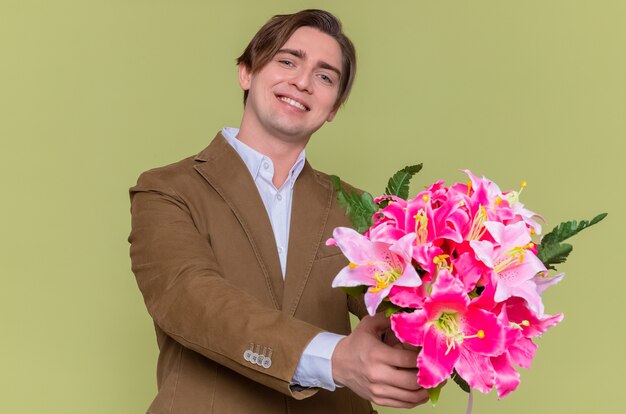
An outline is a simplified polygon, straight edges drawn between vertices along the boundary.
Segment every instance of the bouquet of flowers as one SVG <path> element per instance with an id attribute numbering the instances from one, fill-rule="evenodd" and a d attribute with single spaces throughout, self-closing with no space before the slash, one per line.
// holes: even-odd
<path id="1" fill-rule="evenodd" d="M 529 368 L 537 347 L 533 340 L 561 321 L 564 314 L 545 315 L 541 295 L 544 290 L 562 280 L 564 274 L 550 275 L 549 271 L 565 261 L 573 247 L 563 241 L 604 218 L 606 213 L 589 220 L 563 222 L 541 238 L 540 216 L 524 207 L 519 198 L 526 184 L 522 183 L 520 191 L 503 191 L 493 182 L 484 177 L 477 177 L 467 170 L 468 182 L 445 186 L 443 181 L 437 181 L 413 198 L 408 199 L 409 181 L 421 168 L 420 164 L 399 170 L 389 181 L 385 194 L 375 199 L 370 194 L 344 190 L 338 177 L 332 177 L 341 204 L 347 211 L 356 229 L 337 227 L 326 244 L 338 246 L 350 262 L 333 280 L 333 287 L 342 287 L 350 294 L 363 295 L 370 316 L 383 309 L 391 320 L 391 327 L 398 339 L 419 349 L 417 382 L 429 391 L 432 403 L 436 402 L 444 382 L 450 377 L 468 393 L 472 388 L 487 394 L 494 386 L 500 399 L 517 388 L 521 379 L 515 367 Z"/>

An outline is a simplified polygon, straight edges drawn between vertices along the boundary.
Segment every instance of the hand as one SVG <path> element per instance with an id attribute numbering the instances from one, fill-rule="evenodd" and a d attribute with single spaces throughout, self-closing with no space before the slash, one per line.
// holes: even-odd
<path id="1" fill-rule="evenodd" d="M 417 354 L 415 350 L 400 349 L 384 344 L 380 339 L 382 333 L 390 329 L 390 321 L 382 312 L 372 317 L 368 316 L 364 317 L 352 333 L 338 343 L 332 356 L 332 371 L 335 382 L 349 388 L 358 395 L 379 405 L 400 408 L 411 408 L 424 403 L 429 400 L 427 390 L 417 384 L 417 371 L 416 366 Z"/>
<path id="2" fill-rule="evenodd" d="M 405 347 L 403 343 L 396 337 L 395 332 L 394 333 L 390 326 L 383 333 L 381 337 L 381 341 L 385 344 L 396 349 L 410 349 L 412 348 Z M 414 346 L 413 349 L 415 348 Z"/>

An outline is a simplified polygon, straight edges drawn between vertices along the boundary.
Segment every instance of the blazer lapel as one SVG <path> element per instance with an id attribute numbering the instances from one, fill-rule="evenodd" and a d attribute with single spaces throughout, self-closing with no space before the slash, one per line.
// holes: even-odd
<path id="1" fill-rule="evenodd" d="M 283 282 L 281 268 L 274 235 L 268 215 L 253 179 L 244 163 L 233 148 L 219 133 L 208 147 L 196 156 L 195 160 L 200 162 L 194 167 L 220 195 L 229 206 L 237 218 L 248 238 L 251 246 L 256 256 L 272 298 L 275 308 L 280 310 L 283 299 Z"/>
<path id="2" fill-rule="evenodd" d="M 295 184 L 293 197 L 287 262 L 283 303 L 283 309 L 292 316 L 294 315 L 303 292 L 320 244 L 322 240 L 324 230 L 332 202 L 332 187 L 321 182 L 307 161 Z"/>

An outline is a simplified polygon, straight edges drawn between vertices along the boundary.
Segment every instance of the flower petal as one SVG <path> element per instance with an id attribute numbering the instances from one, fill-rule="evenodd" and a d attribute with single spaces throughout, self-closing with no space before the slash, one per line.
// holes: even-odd
<path id="1" fill-rule="evenodd" d="M 540 296 L 537 292 L 536 286 L 532 280 L 529 280 L 517 286 L 507 286 L 503 283 L 499 282 L 496 288 L 496 292 L 494 297 L 497 302 L 500 302 L 509 298 L 510 297 L 519 297 L 526 300 L 529 308 L 539 317 L 543 317 L 544 306 Z"/>
<path id="2" fill-rule="evenodd" d="M 492 268 L 495 266 L 493 261 L 494 257 L 494 244 L 488 241 L 483 241 L 471 240 L 470 245 L 473 250 L 475 254 L 476 259 L 484 263 L 487 267 Z"/>
<path id="3" fill-rule="evenodd" d="M 372 292 L 371 288 L 365 293 L 364 297 L 364 301 L 367 309 L 370 316 L 374 316 L 377 312 L 378 307 L 383 300 L 387 295 L 391 289 L 391 286 L 388 287 L 375 292 Z"/>
<path id="4" fill-rule="evenodd" d="M 495 356 L 504 352 L 506 337 L 504 328 L 496 316 L 492 313 L 481 309 L 470 307 L 464 314 L 460 316 L 460 326 L 465 336 L 474 336 L 481 332 L 481 337 L 468 338 L 462 341 L 462 346 L 473 353 L 489 356 Z"/>
<path id="5" fill-rule="evenodd" d="M 416 237 L 415 233 L 410 233 L 402 237 L 389 247 L 389 250 L 399 256 L 403 259 L 405 263 L 410 263 L 412 255 L 413 247 L 413 243 Z"/>
<path id="6" fill-rule="evenodd" d="M 491 363 L 490 358 L 474 353 L 463 348 L 461 348 L 460 356 L 454 367 L 461 377 L 466 380 L 471 387 L 485 393 L 489 393 L 495 382 L 495 371 Z"/>
<path id="7" fill-rule="evenodd" d="M 427 324 L 427 320 L 424 310 L 418 309 L 411 313 L 396 313 L 391 316 L 391 327 L 396 336 L 401 341 L 416 346 L 423 346 L 425 331 Z"/>
<path id="8" fill-rule="evenodd" d="M 522 326 L 522 332 L 525 337 L 534 337 L 539 336 L 546 332 L 549 329 L 562 321 L 563 317 L 562 313 L 553 316 L 545 315 L 542 317 L 538 317 L 521 298 L 512 298 L 506 301 L 506 310 L 509 320 Z"/>
<path id="9" fill-rule="evenodd" d="M 389 246 L 383 243 L 376 243 L 371 241 L 366 237 L 352 229 L 344 227 L 336 227 L 333 232 L 333 238 L 336 244 L 351 262 L 359 264 L 364 264 L 370 262 L 382 260 Z"/>
<path id="10" fill-rule="evenodd" d="M 438 385 L 450 376 L 457 360 L 459 359 L 460 347 L 453 347 L 448 350 L 447 338 L 435 325 L 431 325 L 425 333 L 423 347 L 418 356 L 417 361 L 417 366 L 419 370 L 417 375 L 418 383 L 425 388 L 432 388 Z"/>
<path id="11" fill-rule="evenodd" d="M 508 352 L 513 362 L 517 365 L 523 368 L 530 368 L 537 346 L 530 338 L 521 337 L 509 347 Z"/>
<path id="12" fill-rule="evenodd" d="M 459 257 L 453 260 L 454 267 L 464 285 L 466 291 L 471 291 L 475 287 L 477 282 L 481 279 L 485 267 L 482 263 L 475 259 L 475 257 L 471 252 L 466 252 L 459 255 Z"/>
<path id="13" fill-rule="evenodd" d="M 391 302 L 396 305 L 405 308 L 422 308 L 425 295 L 422 287 L 406 287 L 402 286 L 394 285 L 390 292 L 388 297 Z"/>
<path id="14" fill-rule="evenodd" d="M 533 279 L 537 287 L 537 292 L 541 295 L 549 287 L 554 285 L 558 283 L 562 280 L 565 275 L 563 272 L 559 274 L 552 277 L 547 277 L 537 276 Z"/>
<path id="15" fill-rule="evenodd" d="M 342 287 L 368 286 L 372 285 L 372 278 L 371 273 L 368 269 L 367 266 L 363 266 L 352 269 L 348 266 L 346 266 L 340 270 L 340 271 L 335 277 L 332 283 L 332 288 L 338 287 Z"/>
<path id="16" fill-rule="evenodd" d="M 498 396 L 501 399 L 517 388 L 520 382 L 520 375 L 513 366 L 509 354 L 506 352 L 499 356 L 491 358 L 491 363 L 496 373 L 495 384 Z"/>
<path id="17" fill-rule="evenodd" d="M 428 319 L 432 321 L 438 319 L 442 313 L 460 313 L 464 312 L 469 304 L 469 299 L 464 290 L 462 282 L 454 277 L 448 270 L 442 269 L 439 273 L 435 282 L 432 286 L 431 298 L 427 298 L 424 304 L 424 310 L 426 311 Z"/>
<path id="18" fill-rule="evenodd" d="M 524 246 L 531 242 L 530 232 L 523 221 L 512 224 L 506 226 L 502 223 L 494 221 L 486 221 L 484 225 L 497 243 L 501 246 L 503 250 L 508 250 L 517 247 Z"/>

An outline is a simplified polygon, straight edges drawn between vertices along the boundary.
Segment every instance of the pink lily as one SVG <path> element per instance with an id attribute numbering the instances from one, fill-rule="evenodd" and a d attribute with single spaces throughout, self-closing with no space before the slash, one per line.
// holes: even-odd
<path id="1" fill-rule="evenodd" d="M 468 242 L 464 242 L 455 246 L 455 253 L 451 261 L 457 275 L 464 284 L 466 292 L 473 290 L 477 284 L 484 285 L 488 284 L 490 272 L 486 271 L 486 267 L 476 257 Z"/>
<path id="2" fill-rule="evenodd" d="M 494 297 L 495 302 L 501 302 L 513 296 L 524 298 L 532 309 L 541 317 L 544 307 L 535 280 L 536 275 L 547 271 L 544 265 L 530 250 L 533 246 L 528 229 L 522 221 L 507 226 L 498 222 L 484 222 L 485 227 L 496 242 L 471 240 L 470 245 L 474 251 L 477 259 L 481 261 L 488 268 L 492 270 L 492 282 L 496 287 Z"/>
<path id="3" fill-rule="evenodd" d="M 447 239 L 457 242 L 462 241 L 461 229 L 465 227 L 469 219 L 465 210 L 461 209 L 457 199 L 451 199 L 447 188 L 443 186 L 443 180 L 434 184 L 411 200 L 406 201 L 395 197 L 387 196 L 375 199 L 379 201 L 385 198 L 391 198 L 390 204 L 376 213 L 375 222 L 366 234 L 373 240 L 391 243 L 404 235 L 412 232 L 416 233 L 416 245 L 423 244 L 441 239 Z"/>
<path id="4" fill-rule="evenodd" d="M 474 175 L 468 170 L 462 170 L 467 174 L 470 179 L 467 185 L 457 185 L 452 188 L 456 191 L 466 191 L 468 198 L 468 203 L 472 206 L 471 210 L 473 214 L 479 213 L 479 205 L 484 208 L 485 218 L 495 221 L 500 221 L 508 225 L 521 220 L 533 229 L 534 233 L 541 234 L 542 227 L 533 217 L 542 217 L 526 208 L 519 200 L 519 196 L 527 184 L 522 182 L 522 188 L 519 192 L 515 191 L 502 192 L 497 184 L 484 177 L 480 178 Z"/>
<path id="5" fill-rule="evenodd" d="M 563 314 L 539 318 L 530 310 L 524 300 L 519 298 L 511 298 L 502 304 L 499 319 L 507 328 L 507 339 L 506 352 L 496 357 L 492 357 L 491 361 L 496 373 L 496 388 L 499 398 L 503 398 L 519 386 L 519 375 L 513 366 L 513 363 L 523 368 L 530 368 L 537 346 L 531 339 L 544 333 L 563 319 Z"/>
<path id="6" fill-rule="evenodd" d="M 524 337 L 529 338 L 538 337 L 563 320 L 564 315 L 561 313 L 551 316 L 547 315 L 537 316 L 524 301 L 518 298 L 511 298 L 503 303 L 503 309 L 505 306 L 509 321 L 520 329 Z"/>
<path id="7" fill-rule="evenodd" d="M 393 286 L 400 286 L 415 287 L 421 285 L 421 280 L 411 262 L 414 234 L 407 234 L 392 244 L 372 241 L 354 230 L 349 228 L 340 227 L 334 229 L 333 236 L 326 244 L 336 244 L 350 261 L 349 265 L 344 267 L 333 280 L 332 287 L 342 287 L 369 286 L 364 298 L 369 315 L 373 316 L 381 302 L 389 293 Z"/>
<path id="8" fill-rule="evenodd" d="M 393 196 L 380 197 L 375 199 L 376 203 L 386 199 L 391 201 L 386 207 L 378 211 L 374 216 L 375 219 L 373 224 L 365 234 L 369 238 L 374 241 L 382 242 L 392 244 L 408 233 L 405 228 L 406 214 L 406 200 Z"/>
<path id="9" fill-rule="evenodd" d="M 460 204 L 461 198 L 454 198 L 452 194 L 442 192 L 440 188 L 432 188 L 437 191 L 432 192 L 428 190 L 422 192 L 413 199 L 408 202 L 406 208 L 406 227 L 407 231 L 413 231 L 417 234 L 416 244 L 418 245 L 430 242 L 436 242 L 445 239 L 452 241 L 459 244 L 463 239 L 461 232 L 467 225 L 469 218 L 462 204 Z"/>
<path id="10" fill-rule="evenodd" d="M 417 360 L 418 374 L 418 383 L 426 388 L 433 388 L 449 377 L 454 369 L 468 382 L 470 386 L 486 393 L 494 386 L 495 374 L 489 358 L 500 354 L 504 351 L 505 339 L 503 327 L 492 313 L 470 305 L 470 301 L 460 280 L 455 278 L 447 269 L 442 269 L 433 285 L 430 297 L 426 298 L 422 308 L 410 313 L 397 313 L 391 316 L 392 328 L 398 338 L 403 342 L 422 347 Z"/>

